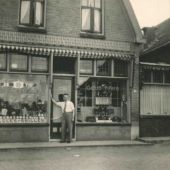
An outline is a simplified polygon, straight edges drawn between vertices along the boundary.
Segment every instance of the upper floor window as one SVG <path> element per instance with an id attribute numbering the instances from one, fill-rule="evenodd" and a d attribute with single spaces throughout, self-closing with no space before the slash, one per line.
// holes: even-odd
<path id="1" fill-rule="evenodd" d="M 45 0 L 21 0 L 20 3 L 20 17 L 19 24 L 22 25 L 36 27 L 43 27 L 44 25 L 44 12 Z"/>
<path id="2" fill-rule="evenodd" d="M 82 31 L 86 32 L 95 33 L 102 33 L 102 5 L 101 0 L 82 0 L 81 14 L 82 16 Z"/>

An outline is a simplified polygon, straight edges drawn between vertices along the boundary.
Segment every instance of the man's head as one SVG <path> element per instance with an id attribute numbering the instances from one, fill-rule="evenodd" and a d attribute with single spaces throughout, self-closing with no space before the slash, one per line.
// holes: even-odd
<path id="1" fill-rule="evenodd" d="M 63 100 L 65 101 L 69 100 L 69 94 L 65 93 L 67 94 L 63 94 Z"/>

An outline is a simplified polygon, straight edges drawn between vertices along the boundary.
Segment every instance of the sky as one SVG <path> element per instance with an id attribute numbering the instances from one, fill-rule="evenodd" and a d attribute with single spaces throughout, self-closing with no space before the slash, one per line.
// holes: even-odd
<path id="1" fill-rule="evenodd" d="M 149 27 L 154 26 L 158 24 L 168 18 L 170 18 L 170 0 L 130 0 L 131 3 L 137 18 L 139 24 L 141 28 L 145 27 Z"/>

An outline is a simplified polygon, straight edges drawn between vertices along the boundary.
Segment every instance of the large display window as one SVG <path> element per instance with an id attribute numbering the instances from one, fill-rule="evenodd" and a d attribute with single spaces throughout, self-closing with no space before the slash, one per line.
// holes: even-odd
<path id="1" fill-rule="evenodd" d="M 44 75 L 32 75 L 12 74 L 0 74 L 0 123 L 47 123 L 47 115 L 48 88 L 48 77 Z"/>
<path id="2" fill-rule="evenodd" d="M 126 80 L 121 80 L 102 78 L 98 78 L 80 77 L 79 84 L 78 95 L 77 100 L 78 98 L 78 106 L 77 121 L 82 122 L 116 122 L 114 123 L 121 122 L 127 122 L 128 117 L 127 106 L 127 95 Z"/>

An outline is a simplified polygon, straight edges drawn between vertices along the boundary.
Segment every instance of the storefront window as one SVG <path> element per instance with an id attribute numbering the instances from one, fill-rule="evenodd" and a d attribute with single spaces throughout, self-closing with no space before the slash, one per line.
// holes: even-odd
<path id="1" fill-rule="evenodd" d="M 143 72 L 143 81 L 147 83 L 151 83 L 152 79 L 151 81 L 151 70 L 147 69 L 144 69 Z"/>
<path id="2" fill-rule="evenodd" d="M 125 61 L 119 60 L 115 60 L 114 63 L 114 75 L 117 77 L 127 77 L 128 75 L 128 63 Z"/>
<path id="3" fill-rule="evenodd" d="M 28 71 L 28 57 L 26 55 L 16 54 L 10 54 L 10 70 L 13 71 Z"/>
<path id="4" fill-rule="evenodd" d="M 154 70 L 153 73 L 153 83 L 163 83 L 163 71 L 158 70 Z"/>
<path id="5" fill-rule="evenodd" d="M 5 74 L 1 74 L 0 77 L 0 123 L 46 123 L 47 121 L 47 98 L 48 96 L 47 77 L 43 75 L 29 75 Z"/>
<path id="6" fill-rule="evenodd" d="M 1 70 L 6 70 L 7 65 L 7 61 L 6 54 L 2 53 L 0 53 L 0 70 L 3 71 Z"/>
<path id="7" fill-rule="evenodd" d="M 33 72 L 48 72 L 48 59 L 49 58 L 45 57 L 32 56 L 32 60 L 31 69 Z"/>
<path id="8" fill-rule="evenodd" d="M 165 83 L 168 83 L 169 85 L 170 81 L 170 70 L 168 70 L 164 72 L 165 78 Z"/>
<path id="9" fill-rule="evenodd" d="M 126 86 L 126 82 L 122 80 L 123 81 L 119 81 L 108 79 L 97 79 L 81 77 L 80 79 L 78 93 L 78 108 L 77 121 L 84 122 L 127 122 L 128 120 L 127 111 L 127 107 Z"/>
<path id="10" fill-rule="evenodd" d="M 54 60 L 53 65 L 54 71 L 53 69 L 54 73 L 58 73 L 71 74 L 75 74 L 75 59 L 73 58 L 59 57 L 55 57 Z"/>
<path id="11" fill-rule="evenodd" d="M 96 63 L 96 67 L 97 71 L 96 69 L 96 74 L 100 76 L 110 76 L 111 74 L 111 61 L 109 60 L 97 60 Z"/>
<path id="12" fill-rule="evenodd" d="M 93 61 L 91 60 L 80 60 L 80 73 L 83 74 L 93 74 Z"/>

